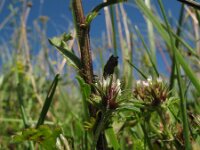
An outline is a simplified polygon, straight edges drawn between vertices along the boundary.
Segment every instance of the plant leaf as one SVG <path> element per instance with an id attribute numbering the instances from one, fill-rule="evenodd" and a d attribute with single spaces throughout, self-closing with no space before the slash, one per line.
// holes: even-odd
<path id="1" fill-rule="evenodd" d="M 63 54 L 66 59 L 67 59 L 68 63 L 73 64 L 71 65 L 78 69 L 81 69 L 81 60 L 71 51 L 66 43 L 68 41 L 72 38 L 70 34 L 68 34 L 64 33 L 61 37 L 55 37 L 51 39 L 49 39 L 49 43 L 53 46 L 62 54 Z"/>
<path id="2" fill-rule="evenodd" d="M 56 141 L 59 136 L 62 132 L 62 129 L 58 126 L 52 128 L 52 127 L 46 125 L 42 125 L 37 128 L 38 129 L 34 128 L 28 128 L 22 131 L 21 134 L 13 136 L 13 141 L 14 143 L 19 142 L 29 141 L 33 141 L 40 144 L 42 147 L 48 150 L 52 150 L 56 149 Z"/>
<path id="3" fill-rule="evenodd" d="M 76 78 L 78 81 L 81 89 L 83 102 L 84 112 L 85 114 L 84 115 L 86 120 L 88 120 L 89 116 L 88 107 L 88 100 L 91 94 L 91 86 L 89 84 L 85 83 L 85 81 L 79 76 L 76 77 Z"/>
<path id="4" fill-rule="evenodd" d="M 44 104 L 42 110 L 38 121 L 36 127 L 37 128 L 44 123 L 45 118 L 51 104 L 53 97 L 54 94 L 56 89 L 59 78 L 59 74 L 58 73 L 55 77 L 53 82 L 49 90 Z"/>
<path id="5" fill-rule="evenodd" d="M 108 142 L 112 147 L 114 150 L 119 150 L 120 149 L 120 145 L 119 144 L 115 133 L 114 132 L 113 128 L 109 128 L 105 130 L 105 132 L 106 138 Z"/>

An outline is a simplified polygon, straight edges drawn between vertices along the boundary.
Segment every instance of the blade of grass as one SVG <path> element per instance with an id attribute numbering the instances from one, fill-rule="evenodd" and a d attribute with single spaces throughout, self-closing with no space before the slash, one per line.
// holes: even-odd
<path id="1" fill-rule="evenodd" d="M 28 125 L 28 121 L 27 117 L 23 103 L 23 99 L 24 93 L 23 94 L 24 88 L 23 90 L 22 82 L 19 82 L 17 86 L 17 94 L 20 106 L 21 113 L 23 122 L 25 129 Z M 34 150 L 34 146 L 33 142 L 29 141 L 29 146 L 31 150 Z M 19 81 L 22 81 L 22 75 L 20 72 L 18 75 Z"/>
<path id="2" fill-rule="evenodd" d="M 198 55 L 189 44 L 188 44 L 175 33 L 174 33 L 172 29 L 167 29 L 166 26 L 163 25 L 163 27 L 166 31 L 167 33 L 168 31 L 169 30 L 176 40 L 180 42 L 182 45 L 183 43 L 183 47 L 184 45 L 191 54 L 192 55 L 196 57 L 198 59 L 200 59 L 200 57 Z"/>
<path id="3" fill-rule="evenodd" d="M 88 102 L 88 100 L 90 96 L 91 92 L 91 88 L 89 84 L 85 83 L 83 79 L 81 77 L 77 76 L 76 78 L 78 81 L 81 89 L 83 102 L 84 115 L 84 119 L 87 120 L 89 119 Z"/>
<path id="4" fill-rule="evenodd" d="M 149 50 L 148 49 L 147 45 L 145 43 L 144 39 L 137 26 L 135 26 L 135 30 L 141 40 L 146 52 L 147 52 L 148 56 L 150 61 L 157 76 L 158 77 L 159 77 L 159 73 L 153 60 L 152 55 L 151 55 Z"/>
<path id="5" fill-rule="evenodd" d="M 1 123 L 2 122 L 5 122 L 16 123 L 14 122 L 19 123 L 23 123 L 23 120 L 14 118 L 0 118 Z M 35 120 L 29 120 L 26 122 L 31 123 L 37 123 L 37 121 Z M 55 124 L 54 123 L 50 121 L 46 121 L 45 123 L 51 125 Z"/>
<path id="6" fill-rule="evenodd" d="M 127 12 L 126 12 L 123 4 L 120 4 L 119 7 L 120 9 L 119 14 L 121 11 L 121 19 L 119 15 L 118 18 L 120 24 L 120 20 L 121 20 L 124 28 L 124 33 L 125 33 L 124 37 L 126 38 L 123 38 L 123 31 L 122 27 L 120 30 L 120 25 L 118 28 L 118 33 L 121 29 L 120 45 L 121 45 L 121 53 L 123 57 L 122 62 L 123 60 L 123 72 L 124 80 L 126 84 L 127 88 L 131 88 L 132 86 L 131 87 L 133 77 L 132 76 L 132 70 L 133 68 L 129 65 L 128 64 L 126 60 L 132 60 L 132 52 L 131 33 L 130 31 L 131 27 L 129 25 L 130 21 L 128 17 Z M 117 16 L 117 8 L 116 10 L 116 18 Z"/>
<path id="7" fill-rule="evenodd" d="M 172 60 L 172 70 L 170 76 L 170 85 L 169 86 L 170 90 L 172 90 L 174 85 L 175 77 L 175 69 L 176 71 L 175 67 L 176 69 L 175 64 L 175 59 L 174 61 L 175 57 L 173 57 Z M 181 28 L 183 23 L 184 9 L 184 5 L 181 6 L 181 7 L 179 19 L 179 22 L 176 34 L 178 38 L 180 36 L 181 32 Z M 176 38 L 175 45 L 178 49 L 179 45 L 180 41 Z"/>
<path id="8" fill-rule="evenodd" d="M 116 33 L 115 20 L 113 19 L 115 19 L 113 7 L 111 5 L 110 9 L 111 19 L 112 31 L 113 29 L 112 34 L 113 32 L 112 38 L 113 40 L 111 41 L 113 41 L 114 55 L 117 56 L 117 40 Z"/>
<path id="9" fill-rule="evenodd" d="M 136 69 L 137 72 L 140 73 L 143 78 L 147 80 L 147 78 L 145 74 L 141 71 L 139 70 L 141 69 L 139 69 L 133 64 L 128 60 L 128 63 L 135 69 Z"/>
<path id="10" fill-rule="evenodd" d="M 92 109 L 88 107 L 90 106 L 89 105 L 88 101 L 90 97 L 91 93 L 91 86 L 89 84 L 85 83 L 85 82 L 81 77 L 77 76 L 76 79 L 78 80 L 80 87 L 81 90 L 80 90 L 82 94 L 83 111 L 83 119 L 84 121 L 89 120 L 90 115 L 89 113 L 89 109 Z M 88 149 L 89 135 L 87 131 L 85 131 L 84 134 L 84 143 L 85 149 Z"/>
<path id="11" fill-rule="evenodd" d="M 113 7 L 112 5 L 110 8 L 111 22 L 111 24 L 112 28 L 111 26 L 112 32 L 112 42 L 114 50 L 114 55 L 117 56 L 118 55 L 117 50 L 117 41 L 116 30 L 115 21 L 115 17 Z M 116 75 L 119 76 L 119 71 L 117 67 L 115 70 Z"/>
<path id="12" fill-rule="evenodd" d="M 120 149 L 120 145 L 119 144 L 115 133 L 114 132 L 113 128 L 109 128 L 105 130 L 105 133 L 107 141 L 109 141 L 109 142 L 112 146 L 114 150 L 119 150 Z"/>
<path id="13" fill-rule="evenodd" d="M 44 104 L 39 118 L 37 123 L 36 128 L 37 128 L 44 123 L 44 121 L 50 106 L 53 99 L 54 94 L 56 89 L 59 78 L 59 74 L 57 74 L 54 79 L 54 80 L 51 85 L 49 90 Z"/>
<path id="14" fill-rule="evenodd" d="M 174 62 L 175 62 L 177 72 L 178 80 L 178 84 L 180 93 L 179 93 L 181 101 L 180 100 L 182 114 L 183 122 L 183 131 L 185 143 L 185 148 L 188 150 L 192 149 L 191 148 L 190 139 L 188 123 L 187 115 L 186 102 L 185 97 L 184 99 L 183 87 L 183 83 L 181 77 L 180 71 L 180 67 L 179 63 L 181 59 L 180 58 L 181 55 L 177 55 L 178 50 L 175 50 L 175 43 L 172 36 L 170 31 L 169 30 L 169 35 L 171 46 L 173 53 L 174 58 L 175 58 Z M 170 29 L 170 26 L 165 12 L 164 7 L 161 0 L 158 0 L 159 5 L 167 27 L 167 29 Z M 175 60 L 177 60 L 178 58 L 178 61 Z"/>
<path id="15" fill-rule="evenodd" d="M 24 91 L 21 83 L 18 83 L 17 88 L 17 92 L 18 98 L 20 105 L 21 115 L 22 113 L 22 119 L 25 127 L 27 127 L 28 123 L 27 118 L 25 111 L 25 109 L 23 105 L 23 98 L 22 100 L 24 93 L 23 95 L 23 91 Z"/>
<path id="16" fill-rule="evenodd" d="M 108 45 L 108 48 L 111 48 L 112 46 L 112 41 L 111 34 L 112 36 L 111 22 L 111 17 L 110 12 L 108 7 L 104 7 L 104 15 L 105 13 L 104 17 L 105 16 L 106 30 L 107 37 L 106 38 L 107 41 L 106 41 Z M 108 0 L 103 0 L 105 2 Z"/>
<path id="17" fill-rule="evenodd" d="M 181 76 L 180 69 L 179 65 L 176 62 L 177 77 L 179 89 L 180 103 L 181 107 L 180 111 L 181 110 L 182 117 L 183 129 L 184 138 L 185 142 L 185 146 L 187 150 L 193 149 L 191 148 L 190 139 L 190 135 L 188 121 L 187 112 L 187 108 L 186 104 L 187 104 L 186 100 L 184 96 L 183 83 Z"/>
<path id="18" fill-rule="evenodd" d="M 156 52 L 155 43 L 154 30 L 153 25 L 149 19 L 147 18 L 145 18 L 147 25 L 148 37 L 150 45 L 149 43 L 150 47 L 151 53 L 151 56 L 153 61 L 155 65 L 157 64 L 156 57 Z M 145 0 L 145 2 L 148 8 L 151 9 L 151 1 L 149 0 Z"/>

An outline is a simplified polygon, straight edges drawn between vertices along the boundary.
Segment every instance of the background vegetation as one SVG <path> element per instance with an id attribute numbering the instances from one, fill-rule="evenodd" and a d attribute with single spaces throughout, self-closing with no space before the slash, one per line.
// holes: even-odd
<path id="1" fill-rule="evenodd" d="M 12 28 L 13 32 L 9 34 L 9 40 L 1 36 L 0 47 L 0 63 L 1 67 L 0 82 L 0 149 L 81 149 L 85 150 L 92 149 L 166 149 L 200 149 L 200 48 L 199 37 L 200 17 L 198 3 L 184 2 L 181 7 L 179 17 L 175 22 L 171 20 L 161 0 L 133 0 L 128 1 L 118 0 L 111 0 L 97 5 L 88 15 L 80 11 L 81 0 L 74 0 L 70 2 L 71 10 L 74 17 L 74 26 L 61 35 L 51 38 L 46 36 L 48 24 L 48 16 L 40 16 L 34 22 L 34 28 L 30 29 L 27 25 L 27 21 L 32 5 L 30 1 L 24 0 L 20 1 L 11 1 L 9 8 L 11 13 L 0 22 L 0 31 L 7 27 Z M 91 22 L 95 19 L 100 11 L 104 11 L 106 35 L 100 40 L 90 38 L 89 34 Z M 145 32 L 141 31 L 129 18 L 123 4 L 136 6 L 145 18 Z M 163 62 L 167 72 L 162 72 L 159 62 Z M 114 55 L 114 61 L 108 61 L 111 55 Z M 34 49 L 38 49 L 38 53 L 34 54 Z M 6 7 L 1 2 L 1 7 Z"/>

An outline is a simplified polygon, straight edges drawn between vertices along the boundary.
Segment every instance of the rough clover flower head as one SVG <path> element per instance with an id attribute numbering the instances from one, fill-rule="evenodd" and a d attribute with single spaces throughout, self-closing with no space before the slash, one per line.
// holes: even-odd
<path id="1" fill-rule="evenodd" d="M 136 86 L 133 91 L 133 95 L 138 99 L 143 100 L 143 101 L 151 104 L 152 105 L 158 105 L 163 102 L 168 98 L 169 92 L 168 88 L 161 77 L 157 78 L 156 80 L 152 80 L 152 77 L 149 77 L 147 80 L 143 81 L 139 80 L 136 82 Z"/>
<path id="2" fill-rule="evenodd" d="M 102 78 L 102 80 L 100 80 L 96 83 L 97 95 L 99 95 L 101 98 L 103 106 L 106 106 L 107 109 L 116 109 L 118 105 L 117 101 L 116 101 L 118 96 L 121 95 L 120 80 L 115 78 L 113 75 L 110 76 L 105 79 L 106 78 Z"/>

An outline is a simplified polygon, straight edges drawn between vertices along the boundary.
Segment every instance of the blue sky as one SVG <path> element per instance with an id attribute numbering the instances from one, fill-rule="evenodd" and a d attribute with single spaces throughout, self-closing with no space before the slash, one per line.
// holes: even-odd
<path id="1" fill-rule="evenodd" d="M 28 25 L 32 26 L 34 20 L 38 18 L 38 16 L 42 15 L 50 17 L 49 18 L 48 30 L 48 34 L 51 38 L 51 36 L 55 36 L 56 32 L 61 31 L 59 32 L 66 31 L 66 30 L 70 23 L 72 19 L 71 9 L 70 11 L 69 6 L 70 1 L 68 0 L 32 0 L 33 5 L 28 19 Z M 130 3 L 125 4 L 125 7 L 127 11 L 128 15 L 128 16 L 131 20 L 133 24 L 135 24 L 139 26 L 143 24 L 145 22 L 144 21 L 140 13 L 133 3 L 131 1 L 131 5 Z M 105 24 L 103 15 L 103 11 L 101 11 L 99 16 L 94 21 L 92 24 L 91 31 L 91 37 L 97 37 L 101 36 L 101 33 L 105 31 Z M 177 18 L 178 16 L 179 11 L 180 7 L 180 3 L 175 0 L 163 0 L 164 5 L 166 10 L 167 10 L 172 13 L 174 18 Z M 8 8 L 8 7 L 12 0 L 2 0 L 0 1 L 4 2 L 3 8 L 0 12 L 0 23 L 8 16 L 10 12 Z M 99 3 L 102 1 L 100 0 L 82 0 L 83 2 L 84 9 L 86 14 Z M 155 2 L 158 0 L 154 0 L 151 2 Z M 14 5 L 14 7 L 16 6 L 18 5 Z M 156 7 L 156 2 L 155 5 Z"/>
<path id="2" fill-rule="evenodd" d="M 28 26 L 31 28 L 33 25 L 33 21 L 37 19 L 40 15 L 49 17 L 49 19 L 47 27 L 47 37 L 50 38 L 61 34 L 64 32 L 68 32 L 68 27 L 73 24 L 72 23 L 72 14 L 70 8 L 70 0 L 32 0 L 32 5 L 33 3 L 28 20 Z M 144 20 L 142 16 L 142 15 L 135 5 L 133 0 L 129 0 L 132 2 L 124 4 L 127 14 L 133 25 L 137 25 L 141 30 L 145 29 L 144 30 L 140 32 L 144 33 L 146 26 L 145 27 Z M 92 22 L 90 34 L 91 38 L 101 38 L 102 34 L 106 31 L 105 24 L 104 13 L 105 12 L 101 11 L 97 18 Z M 172 19 L 176 20 L 178 17 L 181 4 L 175 0 L 163 0 L 163 5 L 164 3 L 165 8 L 169 14 L 172 14 Z M 17 3 L 12 3 L 14 8 L 15 8 L 20 5 L 19 4 L 18 0 L 1 0 L 0 3 L 2 8 L 0 11 L 0 25 L 4 20 L 10 13 L 9 9 L 8 8 L 12 1 L 14 1 Z M 103 0 L 82 0 L 85 13 L 86 14 L 102 1 Z M 12 32 L 12 31 L 7 24 L 3 30 L 0 30 L 0 42 L 2 38 L 5 39 L 3 40 L 8 39 Z M 157 2 L 157 0 L 152 0 L 152 3 L 153 1 L 155 7 L 158 7 Z M 161 67 L 162 69 L 162 65 L 161 63 Z"/>

